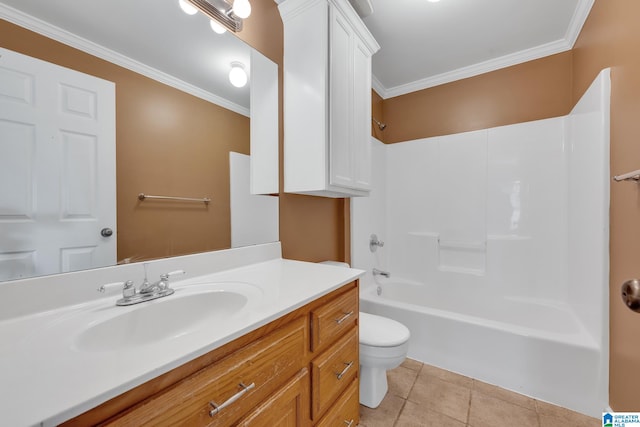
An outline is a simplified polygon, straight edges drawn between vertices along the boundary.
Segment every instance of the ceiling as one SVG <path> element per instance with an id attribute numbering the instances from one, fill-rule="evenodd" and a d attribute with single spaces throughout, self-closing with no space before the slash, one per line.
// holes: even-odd
<path id="1" fill-rule="evenodd" d="M 363 20 L 382 48 L 373 57 L 373 87 L 384 99 L 453 81 L 571 49 L 595 0 L 442 0 L 438 2 L 423 0 L 371 0 L 374 12 Z M 249 48 L 232 34 L 216 35 L 209 27 L 207 18 L 201 14 L 190 16 L 181 11 L 176 0 L 54 0 L 0 0 L 0 17 L 36 31 L 241 113 L 249 114 L 249 89 L 238 90 L 229 84 L 227 76 L 232 60 L 249 64 Z"/>
<path id="2" fill-rule="evenodd" d="M 423 0 L 371 0 L 374 12 L 363 20 L 382 48 L 373 58 L 374 89 L 384 98 L 396 96 L 453 81 L 571 49 L 593 4 L 593 0 L 442 0 L 438 2 Z"/>

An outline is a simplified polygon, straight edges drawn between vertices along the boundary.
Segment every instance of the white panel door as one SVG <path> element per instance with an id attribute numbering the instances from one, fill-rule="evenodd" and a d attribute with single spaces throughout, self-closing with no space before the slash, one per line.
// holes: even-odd
<path id="1" fill-rule="evenodd" d="M 110 265 L 116 263 L 115 160 L 115 85 L 110 82 L 0 48 L 0 281 Z M 104 238 L 100 231 L 105 228 L 112 229 L 113 235 Z"/>

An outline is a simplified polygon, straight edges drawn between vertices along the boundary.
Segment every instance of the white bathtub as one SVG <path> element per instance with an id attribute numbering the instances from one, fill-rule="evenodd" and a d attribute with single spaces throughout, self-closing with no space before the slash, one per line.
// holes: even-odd
<path id="1" fill-rule="evenodd" d="M 601 349 L 567 304 L 546 304 L 541 301 L 463 293 L 445 295 L 440 288 L 423 284 L 395 281 L 380 281 L 364 288 L 361 292 L 360 310 L 388 317 L 404 323 L 411 331 L 409 357 L 529 396 L 599 418 L 606 405 L 606 384 L 602 372 Z"/>

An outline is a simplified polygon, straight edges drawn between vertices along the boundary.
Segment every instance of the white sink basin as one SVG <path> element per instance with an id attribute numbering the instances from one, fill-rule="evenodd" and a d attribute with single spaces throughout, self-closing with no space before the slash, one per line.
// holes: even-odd
<path id="1" fill-rule="evenodd" d="M 215 328 L 232 317 L 242 313 L 262 294 L 260 289 L 249 283 L 205 283 L 177 288 L 173 295 L 127 307 L 114 306 L 100 311 L 110 313 L 107 318 L 101 313 L 96 315 L 96 319 L 89 323 L 74 339 L 73 346 L 76 350 L 90 352 L 114 351 L 146 345 L 161 341 L 165 342 L 206 328 Z"/>

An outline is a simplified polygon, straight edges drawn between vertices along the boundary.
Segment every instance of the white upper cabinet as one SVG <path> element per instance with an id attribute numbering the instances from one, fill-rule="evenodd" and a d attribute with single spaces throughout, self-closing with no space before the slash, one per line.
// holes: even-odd
<path id="1" fill-rule="evenodd" d="M 284 24 L 284 192 L 331 197 L 367 196 L 370 190 L 371 174 L 370 132 L 371 124 L 371 56 L 380 48 L 347 0 L 285 0 L 278 5 Z"/>

